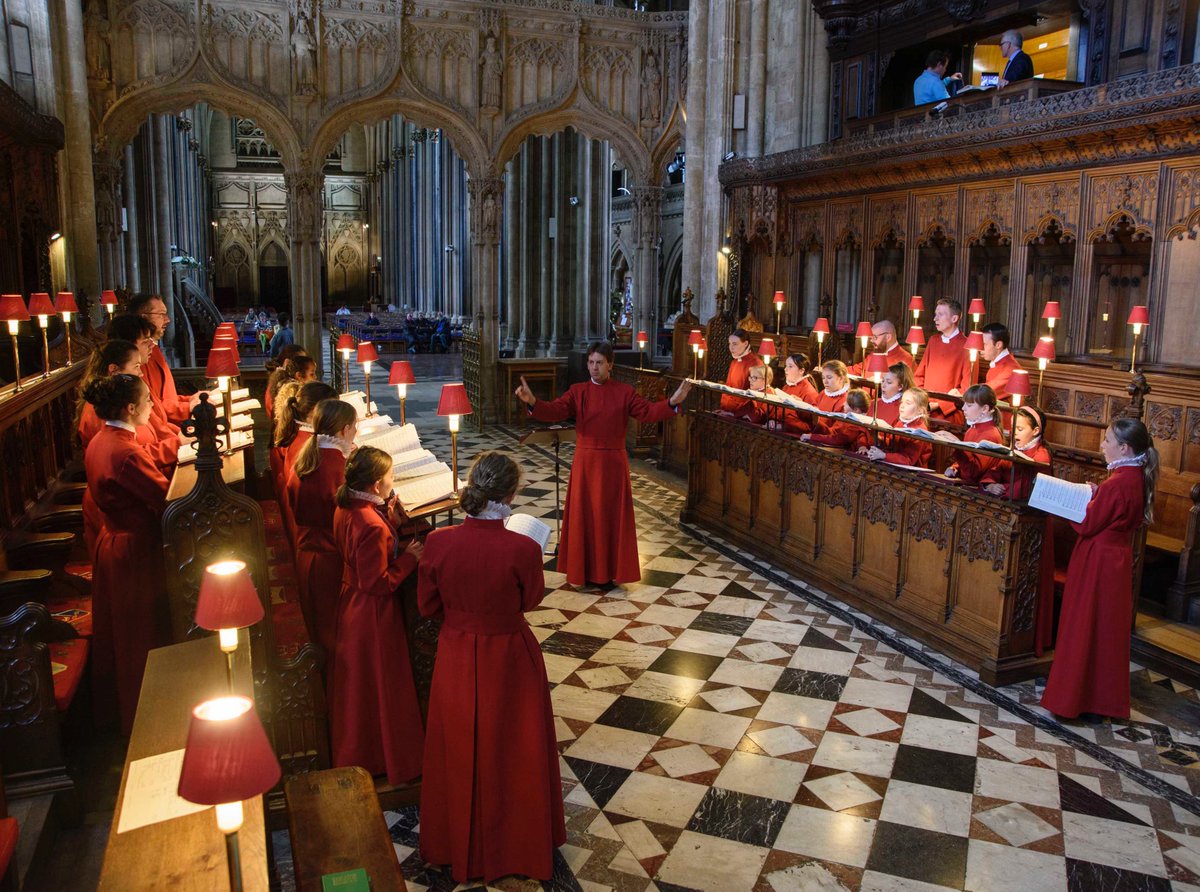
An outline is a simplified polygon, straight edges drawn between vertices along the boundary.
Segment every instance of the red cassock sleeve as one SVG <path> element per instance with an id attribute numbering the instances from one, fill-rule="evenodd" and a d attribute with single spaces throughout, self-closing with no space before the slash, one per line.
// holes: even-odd
<path id="1" fill-rule="evenodd" d="M 869 445 L 870 436 L 868 431 L 855 425 L 835 420 L 827 432 L 811 434 L 810 442 L 820 445 L 832 446 L 848 450 L 855 450 L 862 445 Z"/>
<path id="2" fill-rule="evenodd" d="M 648 400 L 638 395 L 631 388 L 631 396 L 627 408 L 628 414 L 640 423 L 652 423 L 666 420 L 674 415 L 675 411 L 666 398 L 655 401 Z"/>
<path id="3" fill-rule="evenodd" d="M 958 450 L 955 463 L 960 477 L 966 484 L 983 484 L 995 482 L 1001 482 L 1001 467 L 1004 463 L 1003 459 L 993 457 L 974 452 L 969 452 Z M 998 435 L 980 439 L 1001 442 Z"/>
<path id="4" fill-rule="evenodd" d="M 556 399 L 549 401 L 538 400 L 534 405 L 528 408 L 529 414 L 538 421 L 550 423 L 560 422 L 576 416 L 577 408 L 574 389 L 569 387 L 566 392 Z"/>
<path id="5" fill-rule="evenodd" d="M 1082 537 L 1093 536 L 1114 525 L 1134 512 L 1121 487 L 1112 484 L 1111 476 L 1099 486 L 1092 499 L 1087 506 L 1084 520 L 1080 523 L 1070 522 L 1073 529 Z M 1138 511 L 1142 510 L 1143 506 L 1139 506 Z"/>
<path id="6" fill-rule="evenodd" d="M 933 450 L 932 444 L 915 438 L 899 436 L 889 436 L 885 445 L 884 460 L 891 463 L 909 465 L 919 467 L 929 467 Z"/>
<path id="7" fill-rule="evenodd" d="M 160 468 L 170 468 L 178 462 L 179 437 L 169 437 L 158 438 L 151 425 L 146 425 L 138 428 L 137 440 L 143 447 L 153 463 Z"/>
<path id="8" fill-rule="evenodd" d="M 169 481 L 155 465 L 144 449 L 130 450 L 118 473 L 122 485 L 157 515 L 161 516 L 165 510 Z"/>
<path id="9" fill-rule="evenodd" d="M 535 608 L 542 600 L 545 594 L 545 582 L 541 551 L 536 543 L 524 536 L 529 544 L 522 543 L 520 562 L 517 568 L 521 593 L 522 612 L 526 612 Z"/>
<path id="10" fill-rule="evenodd" d="M 355 563 L 359 580 L 376 580 L 369 593 L 378 596 L 386 596 L 394 592 L 404 580 L 417 568 L 418 562 L 412 555 L 402 552 L 393 558 L 390 553 L 392 538 L 380 524 L 368 523 L 359 530 L 354 545 L 352 559 Z"/>

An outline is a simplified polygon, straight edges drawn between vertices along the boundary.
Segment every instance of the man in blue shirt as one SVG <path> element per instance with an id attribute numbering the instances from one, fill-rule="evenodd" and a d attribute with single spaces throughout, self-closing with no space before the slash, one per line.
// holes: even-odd
<path id="1" fill-rule="evenodd" d="M 927 57 L 925 71 L 914 81 L 914 105 L 919 105 L 948 99 L 950 95 L 947 88 L 952 81 L 963 82 L 962 74 L 957 72 L 950 76 L 945 75 L 950 55 L 943 50 L 934 50 Z"/>
<path id="2" fill-rule="evenodd" d="M 274 334 L 269 344 L 268 351 L 270 356 L 274 358 L 278 356 L 283 347 L 295 344 L 294 333 L 290 325 L 290 315 L 286 313 L 279 313 L 279 328 Z"/>

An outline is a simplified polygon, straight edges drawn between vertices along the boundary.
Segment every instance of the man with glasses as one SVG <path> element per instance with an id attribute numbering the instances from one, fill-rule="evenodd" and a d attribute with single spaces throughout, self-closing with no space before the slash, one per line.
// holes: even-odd
<path id="1" fill-rule="evenodd" d="M 177 392 L 173 376 L 158 342 L 163 336 L 169 321 L 166 305 L 162 298 L 156 295 L 138 295 L 131 299 L 127 307 L 127 313 L 140 316 L 153 326 L 152 337 L 155 343 L 147 361 L 143 362 L 142 374 L 154 398 L 163 408 L 169 421 L 174 424 L 179 424 L 189 416 L 191 410 L 199 400 L 199 395 L 180 396 Z"/>
<path id="2" fill-rule="evenodd" d="M 1010 83 L 1034 77 L 1033 65 L 1030 56 L 1022 51 L 1023 39 L 1019 31 L 1011 30 L 1005 32 L 1001 37 L 1000 47 L 1002 55 L 1007 61 L 1006 66 L 999 82 L 1000 87 L 1005 87 Z"/>

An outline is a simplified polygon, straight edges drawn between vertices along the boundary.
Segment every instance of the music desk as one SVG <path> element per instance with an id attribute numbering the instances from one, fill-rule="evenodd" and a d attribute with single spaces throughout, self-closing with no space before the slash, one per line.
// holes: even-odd
<path id="1" fill-rule="evenodd" d="M 505 373 L 506 396 L 505 407 L 507 424 L 512 425 L 514 404 L 518 404 L 518 413 L 523 425 L 526 414 L 513 394 L 521 378 L 525 377 L 527 383 L 549 382 L 549 399 L 557 398 L 559 391 L 557 380 L 560 366 L 565 366 L 566 359 L 554 358 L 498 359 L 501 370 Z"/>

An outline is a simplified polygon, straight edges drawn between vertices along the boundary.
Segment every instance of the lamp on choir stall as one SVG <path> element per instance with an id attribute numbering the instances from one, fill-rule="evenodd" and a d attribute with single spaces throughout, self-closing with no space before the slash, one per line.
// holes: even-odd
<path id="1" fill-rule="evenodd" d="M 230 692 L 233 688 L 233 655 L 239 645 L 239 629 L 250 627 L 264 618 L 264 610 L 245 562 L 240 560 L 226 560 L 207 565 L 201 581 L 196 607 L 195 622 L 200 628 L 218 632 L 219 645 L 227 660 L 227 674 Z"/>
<path id="2" fill-rule="evenodd" d="M 56 314 L 53 303 L 48 293 L 32 293 L 30 297 L 28 312 L 32 315 L 36 314 L 43 341 L 43 368 L 42 379 L 48 379 L 50 374 L 50 361 L 48 345 L 48 331 L 49 317 Z"/>
<path id="3" fill-rule="evenodd" d="M 343 393 L 348 392 L 349 388 L 349 379 L 350 357 L 351 353 L 355 350 L 355 343 L 353 337 L 348 334 L 341 334 L 338 339 L 335 349 L 342 354 L 344 381 Z"/>
<path id="4" fill-rule="evenodd" d="M 923 297 L 919 295 L 915 295 L 910 298 L 908 309 L 912 312 L 914 325 L 919 322 L 919 315 L 925 308 Z"/>
<path id="5" fill-rule="evenodd" d="M 379 359 L 378 352 L 371 341 L 363 341 L 358 344 L 356 359 L 363 367 L 366 397 L 366 417 L 372 417 L 370 382 L 371 363 Z"/>
<path id="6" fill-rule="evenodd" d="M 114 315 L 118 300 L 115 291 L 111 290 L 103 290 L 100 303 L 107 309 L 110 319 Z"/>
<path id="7" fill-rule="evenodd" d="M 240 365 L 240 355 L 236 336 L 232 336 L 219 334 L 214 337 L 212 348 L 226 348 L 230 350 L 235 362 Z"/>
<path id="8" fill-rule="evenodd" d="M 877 413 L 882 376 L 888 371 L 889 367 L 886 353 L 873 352 L 866 358 L 865 371 L 871 378 L 875 385 L 875 398 L 873 402 L 873 421 L 877 421 Z"/>
<path id="9" fill-rule="evenodd" d="M 639 370 L 643 369 L 644 356 L 644 352 L 646 345 L 648 342 L 648 336 L 646 331 L 639 331 L 637 334 L 637 340 L 639 351 Z"/>
<path id="10" fill-rule="evenodd" d="M 702 337 L 701 341 L 697 348 L 697 355 L 698 361 L 704 361 L 705 355 L 708 348 L 706 338 Z M 705 373 L 706 371 L 706 362 L 705 364 Z"/>
<path id="11" fill-rule="evenodd" d="M 222 394 L 223 406 L 228 428 L 226 432 L 226 456 L 232 452 L 233 433 L 232 428 L 232 389 L 230 385 L 231 379 L 238 376 L 239 372 L 238 366 L 231 351 L 226 347 L 215 347 L 210 350 L 205 373 L 207 377 L 217 379 L 218 387 Z"/>
<path id="12" fill-rule="evenodd" d="M 825 336 L 831 332 L 829 321 L 824 317 L 820 317 L 815 322 L 812 328 L 811 332 L 816 336 L 818 345 L 817 356 L 817 366 L 819 367 L 822 363 L 822 359 L 823 343 Z"/>
<path id="13" fill-rule="evenodd" d="M 437 414 L 439 416 L 447 416 L 452 440 L 452 462 L 451 466 L 453 481 L 453 491 L 456 497 L 458 492 L 457 461 L 457 437 L 460 416 L 471 414 L 473 410 L 464 385 L 460 383 L 442 385 Z"/>
<path id="14" fill-rule="evenodd" d="M 785 304 L 785 295 L 783 291 L 775 291 L 773 301 L 776 310 L 777 318 L 777 335 L 781 335 L 781 313 L 782 309 Z"/>
<path id="15" fill-rule="evenodd" d="M 763 361 L 765 366 L 769 368 L 772 362 L 777 357 L 777 352 L 774 340 L 770 338 L 763 338 L 760 343 L 759 354 Z M 766 394 L 766 383 L 764 380 L 764 395 Z"/>
<path id="16" fill-rule="evenodd" d="M 1127 322 L 1133 328 L 1133 346 L 1131 356 L 1130 372 L 1135 372 L 1136 357 L 1138 341 L 1143 327 L 1149 325 L 1148 307 L 1139 305 L 1133 307 L 1129 316 Z"/>
<path id="17" fill-rule="evenodd" d="M 984 346 L 982 331 L 972 331 L 967 337 L 965 347 L 969 353 L 970 367 L 970 382 L 975 384 L 975 368 L 979 353 L 983 350 Z"/>
<path id="18" fill-rule="evenodd" d="M 69 368 L 72 364 L 71 333 L 71 320 L 72 314 L 78 313 L 78 307 L 72 292 L 57 292 L 55 303 L 55 311 L 62 316 L 64 323 L 67 356 L 65 365 Z"/>
<path id="19" fill-rule="evenodd" d="M 396 361 L 391 364 L 389 375 L 389 385 L 396 385 L 400 404 L 400 422 L 402 426 L 406 424 L 405 403 L 408 385 L 416 383 L 411 363 L 407 361 Z"/>
<path id="20" fill-rule="evenodd" d="M 243 696 L 227 696 L 206 701 L 193 708 L 177 791 L 181 798 L 200 805 L 214 805 L 217 827 L 225 836 L 230 888 L 238 892 L 243 889 L 237 833 L 244 821 L 243 801 L 264 794 L 278 783 L 281 775 L 280 766 L 250 698 Z"/>
<path id="21" fill-rule="evenodd" d="M 868 343 L 872 335 L 872 327 L 870 322 L 866 321 L 860 321 L 857 326 L 855 337 L 860 341 L 862 353 L 861 358 L 865 361 Z"/>
<path id="22" fill-rule="evenodd" d="M 23 391 L 20 368 L 17 338 L 20 322 L 29 320 L 30 316 L 23 299 L 19 294 L 0 295 L 0 320 L 7 321 L 12 342 L 15 382 L 13 393 L 17 393 Z"/>
<path id="23" fill-rule="evenodd" d="M 918 325 L 912 325 L 909 330 L 907 340 L 911 348 L 912 357 L 916 360 L 919 348 L 925 344 L 925 336 L 922 328 Z"/>
<path id="24" fill-rule="evenodd" d="M 691 346 L 694 357 L 694 370 L 693 379 L 698 378 L 698 351 L 703 335 L 701 330 L 693 328 L 689 334 L 688 343 Z"/>
<path id="25" fill-rule="evenodd" d="M 1051 337 L 1054 333 L 1055 322 L 1061 317 L 1060 305 L 1058 301 L 1048 301 L 1045 306 L 1043 312 L 1042 317 L 1047 323 Z"/>
<path id="26" fill-rule="evenodd" d="M 1056 353 L 1054 339 L 1050 336 L 1044 336 L 1038 339 L 1032 354 L 1038 361 L 1039 377 L 1037 395 L 1037 404 L 1042 407 L 1042 389 L 1044 372 L 1049 362 L 1056 360 Z"/>
<path id="27" fill-rule="evenodd" d="M 978 328 L 982 317 L 986 312 L 983 300 L 979 298 L 975 298 L 971 300 L 968 311 L 972 318 L 973 324 L 976 329 Z"/>
<path id="28" fill-rule="evenodd" d="M 214 336 L 221 335 L 229 335 L 236 338 L 238 336 L 238 332 L 236 323 L 227 321 L 219 324 L 216 329 Z"/>
<path id="29" fill-rule="evenodd" d="M 1011 405 L 1015 409 L 1020 407 L 1024 399 L 1032 394 L 1028 371 L 1021 369 L 1017 369 L 1012 372 L 1007 385 Z M 1014 448 L 1015 438 L 1015 415 L 1010 425 L 1010 449 Z"/>

